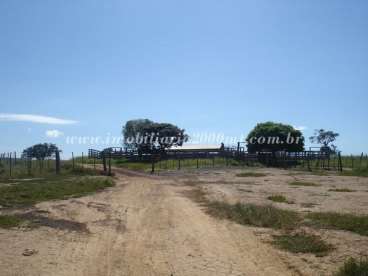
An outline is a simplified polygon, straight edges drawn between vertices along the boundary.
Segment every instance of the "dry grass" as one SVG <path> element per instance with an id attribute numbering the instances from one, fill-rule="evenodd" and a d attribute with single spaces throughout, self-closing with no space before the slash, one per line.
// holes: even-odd
<path id="1" fill-rule="evenodd" d="M 264 173 L 250 172 L 244 172 L 236 174 L 237 177 L 264 177 L 268 175 Z"/>
<path id="2" fill-rule="evenodd" d="M 329 228 L 339 230 L 343 230 L 353 232 L 361 235 L 368 236 L 368 216 L 364 215 L 360 216 L 352 214 L 343 214 L 331 212 L 327 212 L 325 213 L 311 213 L 306 216 L 307 220 L 308 218 L 314 226 L 319 227 Z"/>
<path id="3" fill-rule="evenodd" d="M 330 189 L 327 191 L 336 192 L 355 192 L 355 190 L 353 190 L 346 188 L 338 188 L 334 189 Z"/>
<path id="4" fill-rule="evenodd" d="M 351 258 L 345 262 L 343 266 L 339 268 L 338 272 L 334 275 L 337 276 L 367 276 L 368 274 L 368 259 L 364 259 L 358 260 Z"/>
<path id="5" fill-rule="evenodd" d="M 325 256 L 329 251 L 333 249 L 331 245 L 322 240 L 321 237 L 303 232 L 292 234 L 291 233 L 280 235 L 274 236 L 273 244 L 282 249 L 294 253 L 312 253 L 318 256 Z"/>
<path id="6" fill-rule="evenodd" d="M 20 225 L 23 221 L 22 219 L 16 216 L 10 215 L 0 215 L 0 228 L 4 228 L 7 229 L 20 226 Z"/>
<path id="7" fill-rule="evenodd" d="M 244 225 L 250 225 L 260 227 L 279 229 L 294 229 L 300 223 L 300 218 L 297 212 L 279 209 L 272 206 L 263 206 L 251 204 L 243 204 L 239 203 L 232 205 L 227 203 L 221 202 L 212 202 L 206 204 L 209 214 L 224 219 L 228 219 Z"/>
<path id="8" fill-rule="evenodd" d="M 318 187 L 322 185 L 320 184 L 319 184 L 311 182 L 295 181 L 291 182 L 290 181 L 289 185 L 294 186 L 298 186 L 313 187 Z"/>
<path id="9" fill-rule="evenodd" d="M 294 204 L 294 202 L 292 201 L 287 200 L 285 196 L 281 195 L 274 195 L 267 197 L 267 199 L 272 201 L 274 202 L 281 203 Z"/>

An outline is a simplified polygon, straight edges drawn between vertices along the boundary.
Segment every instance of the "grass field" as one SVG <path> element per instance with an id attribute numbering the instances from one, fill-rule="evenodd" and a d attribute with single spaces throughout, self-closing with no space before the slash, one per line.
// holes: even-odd
<path id="1" fill-rule="evenodd" d="M 14 207 L 34 204 L 43 201 L 58 199 L 64 199 L 70 197 L 78 197 L 100 190 L 104 188 L 113 186 L 113 182 L 110 178 L 103 176 L 78 176 L 63 175 L 46 178 L 26 179 L 18 179 L 7 182 L 2 182 L 0 185 L 0 205 L 4 207 Z"/>

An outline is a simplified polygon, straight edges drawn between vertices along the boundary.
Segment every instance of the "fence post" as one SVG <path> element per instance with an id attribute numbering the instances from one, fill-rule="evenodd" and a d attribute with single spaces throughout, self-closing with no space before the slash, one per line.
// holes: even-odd
<path id="1" fill-rule="evenodd" d="M 352 169 L 354 168 L 354 159 L 353 155 L 351 155 Z"/>
<path id="2" fill-rule="evenodd" d="M 339 166 L 337 167 L 339 167 L 339 171 L 342 172 L 343 170 L 342 163 L 341 154 L 339 151 L 338 156 L 338 162 Z"/>
<path id="3" fill-rule="evenodd" d="M 362 166 L 362 163 L 364 155 L 364 154 L 362 151 L 360 158 L 360 163 L 359 168 L 363 167 Z"/>
<path id="4" fill-rule="evenodd" d="M 199 161 L 198 157 L 196 161 L 197 163 L 197 170 L 199 167 Z"/>
<path id="5" fill-rule="evenodd" d="M 84 153 L 82 151 L 82 167 L 84 167 Z"/>
<path id="6" fill-rule="evenodd" d="M 56 152 L 55 158 L 56 170 L 56 174 L 59 174 L 60 172 L 60 152 L 58 149 Z"/>
<path id="7" fill-rule="evenodd" d="M 108 175 L 111 176 L 111 152 L 110 150 L 109 157 L 109 163 L 108 164 L 109 168 Z"/>
<path id="8" fill-rule="evenodd" d="M 10 153 L 9 156 L 9 172 L 11 178 L 12 176 L 12 153 Z"/>
<path id="9" fill-rule="evenodd" d="M 179 157 L 178 162 L 178 170 L 182 169 L 181 168 L 181 161 Z"/>
<path id="10" fill-rule="evenodd" d="M 96 158 L 94 155 L 93 161 L 93 165 L 95 170 L 96 170 Z"/>
<path id="11" fill-rule="evenodd" d="M 27 163 L 28 175 L 31 175 L 32 163 L 32 158 L 31 158 L 27 156 Z"/>
<path id="12" fill-rule="evenodd" d="M 74 154 L 72 151 L 72 166 L 73 172 L 75 169 L 75 165 Z"/>
<path id="13" fill-rule="evenodd" d="M 155 171 L 155 162 L 153 154 L 151 156 L 151 173 L 152 175 Z"/>
<path id="14" fill-rule="evenodd" d="M 307 159 L 308 171 L 311 171 L 310 160 L 310 154 L 308 154 L 307 157 Z"/>
<path id="15" fill-rule="evenodd" d="M 104 152 L 102 152 L 103 167 L 104 173 L 108 172 L 107 171 L 106 158 L 106 157 Z"/>

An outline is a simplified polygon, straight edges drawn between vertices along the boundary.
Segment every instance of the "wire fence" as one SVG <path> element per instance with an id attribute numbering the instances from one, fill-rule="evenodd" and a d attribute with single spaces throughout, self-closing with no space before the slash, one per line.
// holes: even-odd
<path id="1" fill-rule="evenodd" d="M 341 156 L 337 155 L 330 155 L 329 158 L 309 160 L 309 158 L 290 160 L 277 159 L 278 164 L 273 163 L 268 160 L 235 158 L 237 156 L 224 156 L 212 155 L 200 156 L 196 158 L 185 158 L 175 157 L 163 158 L 159 156 L 153 157 L 148 160 L 132 161 L 125 158 L 115 158 L 109 154 L 103 158 L 98 158 L 94 156 L 90 156 L 84 152 L 78 153 L 72 152 L 70 158 L 65 159 L 55 156 L 43 159 L 24 158 L 20 153 L 14 152 L 8 153 L 0 153 L 0 178 L 35 177 L 62 173 L 70 171 L 77 171 L 83 169 L 92 169 L 98 171 L 102 171 L 106 174 L 111 175 L 114 167 L 121 167 L 134 170 L 138 170 L 150 172 L 157 172 L 171 170 L 237 167 L 272 166 L 283 167 L 287 168 L 292 167 L 297 167 L 308 170 L 333 170 L 340 171 L 344 168 L 345 170 L 368 169 L 368 154 L 364 153 L 357 155 Z"/>

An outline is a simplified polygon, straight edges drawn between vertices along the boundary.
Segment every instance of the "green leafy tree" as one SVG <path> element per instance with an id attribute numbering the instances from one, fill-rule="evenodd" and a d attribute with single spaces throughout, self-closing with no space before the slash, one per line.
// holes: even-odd
<path id="1" fill-rule="evenodd" d="M 47 143 L 42 143 L 31 146 L 23 151 L 23 157 L 32 158 L 34 158 L 38 160 L 44 160 L 45 158 L 54 156 L 57 150 L 58 151 L 59 150 L 57 146 L 55 144 Z"/>
<path id="2" fill-rule="evenodd" d="M 133 119 L 135 120 L 130 120 L 126 122 L 126 123 L 123 127 L 122 132 L 124 139 L 124 144 L 126 148 L 134 150 L 140 150 L 145 151 L 144 148 L 146 147 L 143 142 L 144 134 L 145 136 L 145 131 L 148 127 L 154 123 L 154 122 L 148 119 Z"/>
<path id="3" fill-rule="evenodd" d="M 188 135 L 185 134 L 185 130 L 180 128 L 175 125 L 167 123 L 159 123 L 146 119 L 129 120 L 123 128 L 123 134 L 126 147 L 131 149 L 136 150 L 140 153 L 148 153 L 160 151 L 163 152 L 164 150 L 173 146 L 180 146 L 188 140 Z"/>
<path id="4" fill-rule="evenodd" d="M 314 135 L 309 138 L 312 143 L 316 143 L 321 145 L 321 150 L 324 151 L 331 151 L 335 152 L 337 149 L 337 148 L 333 143 L 337 138 L 339 135 L 340 134 L 332 131 L 328 131 L 323 129 L 316 129 Z"/>
<path id="5" fill-rule="evenodd" d="M 249 133 L 246 140 L 248 152 L 252 153 L 264 151 L 271 152 L 281 151 L 296 152 L 304 150 L 304 138 L 301 132 L 290 125 L 278 123 L 270 122 L 266 122 L 257 124 L 255 128 Z"/>

